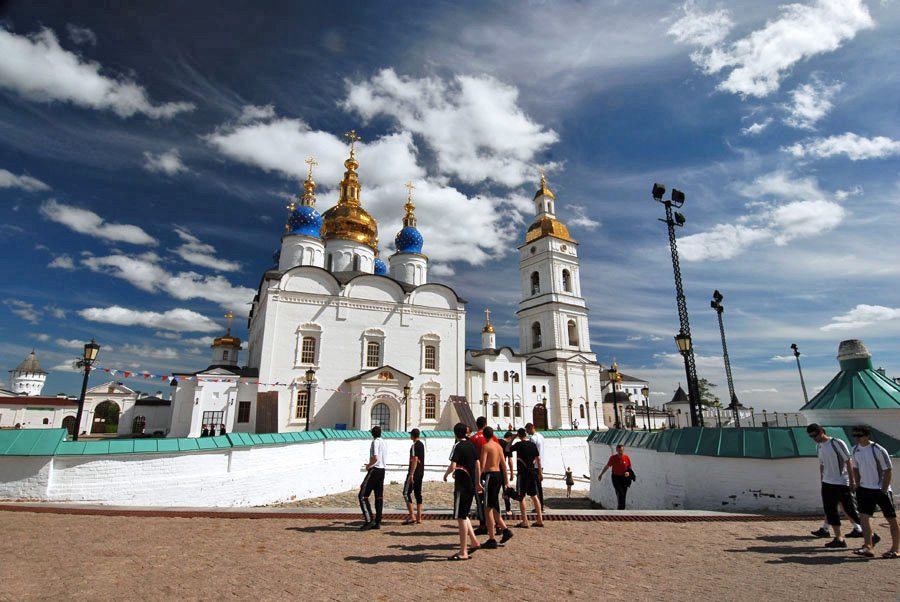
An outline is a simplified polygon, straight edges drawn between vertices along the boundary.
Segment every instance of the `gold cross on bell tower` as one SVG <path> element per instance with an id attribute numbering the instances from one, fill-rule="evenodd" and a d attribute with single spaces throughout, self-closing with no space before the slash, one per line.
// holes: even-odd
<path id="1" fill-rule="evenodd" d="M 490 325 L 490 318 L 491 310 L 487 309 L 485 309 L 486 317 L 486 321 L 487 325 Z"/>
<path id="2" fill-rule="evenodd" d="M 312 155 L 308 159 L 303 162 L 309 165 L 308 179 L 312 179 L 312 169 L 314 165 L 318 165 L 318 164 L 314 159 Z"/>
<path id="3" fill-rule="evenodd" d="M 413 185 L 411 181 L 407 182 L 409 183 L 403 185 L 408 188 L 408 201 L 411 202 L 411 191 L 417 187 Z"/>
<path id="4" fill-rule="evenodd" d="M 355 129 L 351 129 L 350 132 L 344 134 L 345 138 L 346 138 L 350 141 L 351 149 L 351 154 L 353 154 L 355 147 L 355 142 L 361 140 L 361 137 L 357 135 Z"/>
<path id="5" fill-rule="evenodd" d="M 234 317 L 232 312 L 230 309 L 229 313 L 224 316 L 228 319 L 228 333 L 230 336 L 231 323 Z"/>

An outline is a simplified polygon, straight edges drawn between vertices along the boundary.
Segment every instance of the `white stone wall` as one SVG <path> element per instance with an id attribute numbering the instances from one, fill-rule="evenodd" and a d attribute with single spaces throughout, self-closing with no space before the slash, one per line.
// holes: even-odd
<path id="1" fill-rule="evenodd" d="M 627 509 L 680 509 L 749 512 L 822 513 L 818 463 L 816 457 L 802 457 L 779 459 L 728 458 L 692 455 L 681 455 L 638 448 L 626 448 L 625 452 L 633 463 L 637 479 L 628 490 Z M 616 508 L 616 498 L 609 472 L 598 483 L 598 476 L 614 451 L 614 446 L 590 442 L 591 499 L 602 504 L 604 508 Z M 900 490 L 900 474 L 893 477 L 893 490 Z"/>
<path id="2" fill-rule="evenodd" d="M 75 416 L 77 409 L 72 407 L 46 407 L 30 408 L 23 406 L 4 405 L 0 402 L 0 427 L 13 428 L 17 423 L 22 428 L 62 428 L 62 421 L 67 416 Z M 44 424 L 44 419 L 48 419 L 48 423 Z"/>
<path id="3" fill-rule="evenodd" d="M 363 467 L 372 440 L 354 440 L 331 440 L 175 454 L 131 454 L 96 456 L 0 457 L 0 499 L 30 499 L 65 502 L 87 502 L 112 505 L 143 506 L 221 507 L 268 505 L 356 489 L 364 478 Z M 562 488 L 565 466 L 571 466 L 576 478 L 588 472 L 588 445 L 583 437 L 545 438 L 545 485 Z M 440 481 L 447 466 L 453 438 L 422 438 L 426 448 L 426 481 Z M 400 482 L 405 478 L 411 441 L 404 439 L 386 439 L 388 470 L 386 482 Z M 576 483 L 575 489 L 586 489 L 587 483 Z"/>

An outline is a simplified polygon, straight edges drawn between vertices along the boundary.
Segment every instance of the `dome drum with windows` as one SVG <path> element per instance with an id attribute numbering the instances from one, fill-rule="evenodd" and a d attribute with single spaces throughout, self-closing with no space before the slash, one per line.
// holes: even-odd
<path id="1" fill-rule="evenodd" d="M 346 135 L 351 141 L 350 157 L 343 163 L 347 169 L 344 174 L 344 178 L 339 184 L 340 194 L 338 204 L 328 210 L 322 215 L 323 223 L 321 230 L 321 236 L 322 240 L 340 239 L 353 241 L 361 243 L 375 250 L 377 246 L 378 233 L 376 220 L 365 210 L 361 207 L 359 195 L 361 187 L 358 180 L 358 175 L 355 171 L 359 164 L 355 157 L 355 151 L 353 145 L 360 138 L 352 131 Z"/>

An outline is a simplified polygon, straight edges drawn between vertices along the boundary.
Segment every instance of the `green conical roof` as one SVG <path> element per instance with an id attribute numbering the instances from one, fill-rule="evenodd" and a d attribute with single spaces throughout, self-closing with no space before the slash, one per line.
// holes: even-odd
<path id="1" fill-rule="evenodd" d="M 874 370 L 871 358 L 861 341 L 845 341 L 841 343 L 838 358 L 841 370 L 820 392 L 801 408 L 801 411 L 808 410 L 885 409 L 900 409 L 900 385 Z"/>

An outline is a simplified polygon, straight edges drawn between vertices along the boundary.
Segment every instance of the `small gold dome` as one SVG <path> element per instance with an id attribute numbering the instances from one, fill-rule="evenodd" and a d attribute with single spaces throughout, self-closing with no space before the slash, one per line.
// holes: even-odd
<path id="1" fill-rule="evenodd" d="M 566 226 L 561 222 L 549 216 L 544 216 L 533 223 L 529 228 L 526 235 L 526 243 L 530 243 L 546 236 L 551 236 L 573 243 L 577 242 L 571 238 Z"/>
<path id="2" fill-rule="evenodd" d="M 541 188 L 534 194 L 533 201 L 543 196 L 547 196 L 555 200 L 555 196 L 546 185 L 546 181 L 545 176 L 542 171 L 541 178 Z"/>
<path id="3" fill-rule="evenodd" d="M 224 346 L 229 347 L 234 347 L 241 348 L 241 341 L 238 337 L 230 336 L 230 328 L 228 334 L 225 336 L 216 337 L 212 345 L 214 347 Z"/>
<path id="4" fill-rule="evenodd" d="M 365 244 L 373 249 L 377 249 L 378 234 L 376 221 L 361 206 L 339 205 L 329 208 L 322 216 L 323 224 L 320 235 L 323 240 L 336 239 L 352 240 Z"/>
<path id="5" fill-rule="evenodd" d="M 488 324 L 482 329 L 482 333 L 495 333 L 494 327 L 490 324 Z"/>

